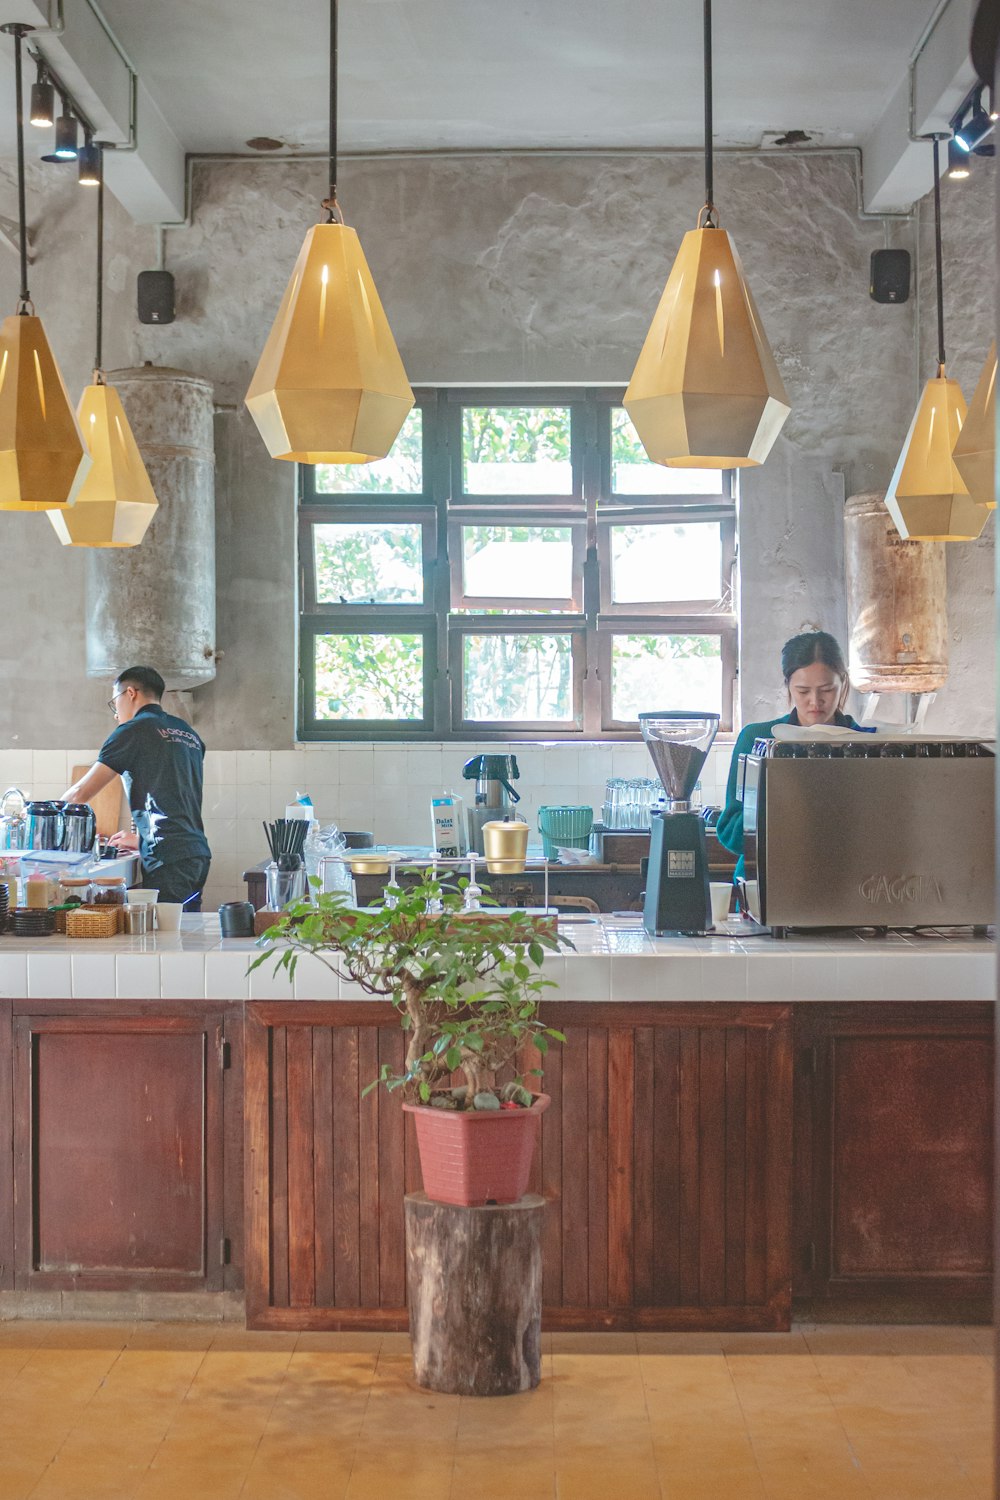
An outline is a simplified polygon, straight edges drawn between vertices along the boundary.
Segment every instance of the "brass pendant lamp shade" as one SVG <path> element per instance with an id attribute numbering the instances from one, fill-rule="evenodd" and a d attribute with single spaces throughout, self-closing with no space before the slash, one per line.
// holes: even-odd
<path id="1" fill-rule="evenodd" d="M 996 385 L 998 366 L 996 344 L 994 340 L 982 371 L 970 406 L 953 451 L 955 465 L 973 500 L 988 509 L 995 509 L 997 504 L 995 466 Z"/>
<path id="2" fill-rule="evenodd" d="M 96 347 L 94 381 L 84 389 L 77 413 L 93 464 L 70 510 L 48 510 L 49 519 L 63 545 L 91 548 L 121 548 L 138 546 L 146 533 L 158 503 L 118 393 L 105 383 L 102 368 L 103 209 L 104 199 L 103 164 L 98 147 Z"/>
<path id="3" fill-rule="evenodd" d="M 121 548 L 137 546 L 144 538 L 158 503 L 117 390 L 97 379 L 85 388 L 79 406 L 79 418 L 93 463 L 72 508 L 48 511 L 49 518 L 63 545 L 96 548 Z"/>
<path id="4" fill-rule="evenodd" d="M 387 455 L 415 401 L 355 229 L 332 221 L 309 230 L 245 400 L 272 457 L 308 463 L 363 463 Z"/>
<path id="5" fill-rule="evenodd" d="M 671 467 L 724 468 L 756 466 L 764 462 L 790 411 L 789 401 L 734 244 L 720 226 L 714 202 L 712 136 L 712 43 L 711 0 L 704 0 L 705 202 L 696 227 L 685 235 L 625 394 L 624 404 L 650 460 Z"/>
<path id="6" fill-rule="evenodd" d="M 22 40 L 32 28 L 17 22 L 0 28 L 14 37 L 17 122 L 17 146 L 20 247 L 20 290 L 17 313 L 5 319 L 0 330 L 0 510 L 28 512 L 72 506 L 90 465 L 80 429 L 40 319 L 35 314 L 27 284 L 26 211 L 24 175 L 22 61 Z"/>
<path id="7" fill-rule="evenodd" d="M 927 381 L 894 470 L 884 501 L 900 536 L 908 541 L 972 541 L 981 534 L 990 512 L 970 494 L 952 455 L 966 416 L 966 402 L 957 381 L 947 378 L 945 366 L 939 153 L 939 138 L 933 137 L 938 358 L 936 376 Z"/>
<path id="8" fill-rule="evenodd" d="M 623 402 L 650 459 L 665 466 L 708 468 L 744 467 L 762 464 L 790 411 L 789 402 L 735 247 L 728 233 L 714 226 L 689 230 L 682 242 Z"/>
<path id="9" fill-rule="evenodd" d="M 885 503 L 901 537 L 908 540 L 933 541 L 969 541 L 980 535 L 990 514 L 986 507 L 973 501 L 956 467 L 952 450 L 965 418 L 966 404 L 958 382 L 945 376 L 943 366 L 938 376 L 927 381 L 888 488 Z"/>
<path id="10" fill-rule="evenodd" d="M 356 232 L 345 225 L 337 200 L 337 0 L 330 0 L 330 189 L 323 205 L 328 221 L 309 229 L 246 397 L 246 404 L 273 458 L 309 463 L 364 463 L 387 456 L 415 400 Z"/>

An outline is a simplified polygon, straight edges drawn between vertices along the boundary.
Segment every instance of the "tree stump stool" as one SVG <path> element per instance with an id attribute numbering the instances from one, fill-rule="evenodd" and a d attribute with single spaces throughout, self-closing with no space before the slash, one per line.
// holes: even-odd
<path id="1" fill-rule="evenodd" d="M 405 1196 L 408 1298 L 415 1379 L 420 1386 L 446 1393 L 485 1396 L 513 1394 L 533 1388 L 539 1384 L 542 1262 L 541 1239 L 545 1201 L 537 1195 L 527 1195 L 514 1204 L 465 1207 L 435 1202 L 421 1192 Z"/>

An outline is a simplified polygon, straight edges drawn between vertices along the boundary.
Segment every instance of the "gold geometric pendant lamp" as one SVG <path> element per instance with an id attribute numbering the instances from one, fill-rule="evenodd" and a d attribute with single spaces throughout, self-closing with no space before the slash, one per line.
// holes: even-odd
<path id="1" fill-rule="evenodd" d="M 0 510 L 29 512 L 72 506 L 91 463 L 60 373 L 39 318 L 34 313 L 27 282 L 26 210 L 24 172 L 22 65 L 22 38 L 34 28 L 13 22 L 0 28 L 15 38 L 15 65 L 20 261 L 20 290 L 16 315 L 6 318 L 0 330 Z"/>
<path id="2" fill-rule="evenodd" d="M 990 512 L 970 494 L 952 455 L 965 419 L 966 404 L 958 383 L 946 376 L 945 366 L 939 153 L 939 138 L 933 138 L 938 355 L 936 375 L 927 381 L 894 470 L 884 501 L 901 537 L 910 541 L 972 541 L 981 534 Z"/>
<path id="3" fill-rule="evenodd" d="M 990 510 L 997 507 L 995 468 L 996 389 L 998 365 L 996 343 L 994 340 L 982 371 L 970 406 L 953 451 L 955 466 L 974 501 Z"/>
<path id="4" fill-rule="evenodd" d="M 624 404 L 650 460 L 671 467 L 724 468 L 756 466 L 764 462 L 791 408 L 734 243 L 720 227 L 713 198 L 711 0 L 704 0 L 705 164 L 706 201 L 695 229 L 685 234 L 625 395 Z"/>
<path id="5" fill-rule="evenodd" d="M 93 382 L 85 388 L 77 412 L 93 464 L 71 509 L 47 511 L 62 545 L 92 548 L 124 548 L 138 546 L 148 529 L 158 503 L 118 393 L 106 384 L 102 366 L 103 217 L 104 199 L 103 154 L 98 147 L 96 346 Z"/>
<path id="6" fill-rule="evenodd" d="M 246 404 L 271 455 L 279 459 L 310 463 L 363 463 L 387 456 L 415 400 L 355 229 L 345 226 L 337 199 L 337 0 L 330 0 L 330 191 L 323 204 L 328 220 L 309 230 L 246 396 Z"/>

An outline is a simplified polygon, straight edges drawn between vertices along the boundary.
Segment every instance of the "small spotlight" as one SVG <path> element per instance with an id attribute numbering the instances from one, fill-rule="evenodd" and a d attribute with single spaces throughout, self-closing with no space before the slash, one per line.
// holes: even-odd
<path id="1" fill-rule="evenodd" d="M 40 128 L 51 128 L 54 120 L 54 89 L 40 61 L 37 66 L 37 78 L 31 89 L 30 104 L 30 124 Z"/>
<path id="2" fill-rule="evenodd" d="M 64 103 L 64 112 L 57 118 L 54 150 L 40 158 L 48 162 L 68 162 L 76 159 L 78 155 L 78 122 L 75 116 L 70 113 Z"/>
<path id="3" fill-rule="evenodd" d="M 78 161 L 79 167 L 78 178 L 80 185 L 99 186 L 101 181 L 101 146 L 88 138 L 78 154 Z"/>
<path id="4" fill-rule="evenodd" d="M 946 175 L 950 180 L 962 180 L 970 177 L 970 170 L 968 162 L 967 148 L 963 149 L 957 144 L 957 138 L 953 137 L 948 143 L 948 164 Z"/>
<path id="5" fill-rule="evenodd" d="M 988 91 L 988 110 L 989 118 L 995 123 L 1000 117 L 1000 111 L 998 111 L 994 86 L 991 84 Z"/>

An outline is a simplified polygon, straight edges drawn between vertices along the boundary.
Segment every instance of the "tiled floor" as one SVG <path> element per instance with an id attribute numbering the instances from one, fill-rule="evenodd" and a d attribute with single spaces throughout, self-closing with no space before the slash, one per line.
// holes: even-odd
<path id="1" fill-rule="evenodd" d="M 20 1322 L 0 1325 L 0 1500 L 230 1500 L 423 1500 L 557 1497 L 561 1500 L 937 1500 L 987 1500 L 991 1493 L 991 1330 L 944 1327 L 803 1327 L 789 1335 L 546 1335 L 542 1385 L 524 1396 L 482 1401 L 436 1395 L 413 1387 L 405 1335 L 255 1334 L 208 1325 L 101 1325 Z"/>

